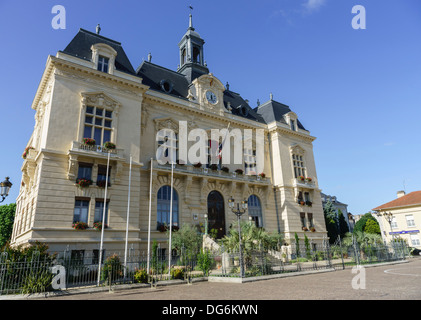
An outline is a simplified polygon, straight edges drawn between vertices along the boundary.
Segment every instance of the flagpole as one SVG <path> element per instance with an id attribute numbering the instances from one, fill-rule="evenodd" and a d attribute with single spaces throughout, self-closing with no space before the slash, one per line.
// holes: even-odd
<path id="1" fill-rule="evenodd" d="M 147 274 L 149 274 L 150 264 L 150 251 L 151 231 L 151 212 L 152 192 L 152 180 L 153 164 L 153 160 L 151 157 L 150 172 L 150 186 L 149 205 L 149 213 L 148 232 L 148 239 L 147 258 Z"/>
<path id="2" fill-rule="evenodd" d="M 132 162 L 132 157 L 130 154 L 130 159 L 129 176 L 128 195 L 127 215 L 126 228 L 125 250 L 124 269 L 124 278 L 126 277 L 127 265 L 127 259 L 128 239 L 128 235 L 129 223 L 130 203 L 130 198 L 131 182 Z"/>
<path id="3" fill-rule="evenodd" d="M 108 183 L 109 167 L 110 155 L 110 151 L 108 151 L 107 166 L 106 175 L 105 190 L 104 201 L 102 218 L 101 233 L 100 251 L 99 252 L 98 273 L 97 286 L 99 286 L 100 282 L 101 273 L 102 255 L 103 247 L 104 231 L 105 227 L 104 220 L 105 222 L 106 205 L 107 197 Z"/>
<path id="4" fill-rule="evenodd" d="M 171 260 L 172 236 L 172 216 L 173 212 L 172 208 L 173 204 L 173 167 L 174 165 L 172 160 L 171 162 L 171 187 L 170 194 L 171 192 L 170 205 L 170 223 L 169 242 L 169 266 L 168 264 L 169 269 L 169 273 L 168 274 L 170 278 L 171 270 Z"/>

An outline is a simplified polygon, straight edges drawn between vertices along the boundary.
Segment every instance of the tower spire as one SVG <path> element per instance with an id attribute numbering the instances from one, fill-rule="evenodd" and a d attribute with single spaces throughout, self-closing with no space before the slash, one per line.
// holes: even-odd
<path id="1" fill-rule="evenodd" d="M 189 27 L 188 29 L 193 31 L 195 30 L 193 26 L 192 18 L 192 14 L 190 12 L 189 17 Z"/>

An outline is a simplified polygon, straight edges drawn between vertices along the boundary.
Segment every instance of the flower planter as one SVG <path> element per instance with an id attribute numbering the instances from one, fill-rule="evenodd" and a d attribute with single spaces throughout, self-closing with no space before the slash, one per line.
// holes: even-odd
<path id="1" fill-rule="evenodd" d="M 76 184 L 81 188 L 86 188 L 93 184 L 92 180 L 84 178 L 79 178 L 77 179 L 76 180 Z"/>
<path id="2" fill-rule="evenodd" d="M 84 230 L 88 228 L 88 224 L 87 223 L 78 221 L 79 222 L 75 222 L 72 224 L 72 228 L 76 230 Z"/>
<path id="3" fill-rule="evenodd" d="M 94 228 L 99 231 L 103 230 L 102 229 L 102 223 L 100 222 L 95 222 L 93 226 L 93 228 Z M 104 227 L 105 229 L 108 228 L 108 225 L 105 224 Z"/>
<path id="4" fill-rule="evenodd" d="M 83 144 L 86 146 L 95 146 L 96 144 L 96 143 L 95 139 L 89 138 L 83 138 Z"/>
<path id="5" fill-rule="evenodd" d="M 107 141 L 109 142 L 105 142 L 104 144 L 104 148 L 107 150 L 114 150 L 116 149 L 116 145 L 114 143 Z"/>
<path id="6" fill-rule="evenodd" d="M 28 155 L 30 150 L 34 150 L 34 148 L 30 146 L 29 146 L 27 147 L 26 147 L 22 155 L 22 158 L 25 159 L 26 159 Z"/>

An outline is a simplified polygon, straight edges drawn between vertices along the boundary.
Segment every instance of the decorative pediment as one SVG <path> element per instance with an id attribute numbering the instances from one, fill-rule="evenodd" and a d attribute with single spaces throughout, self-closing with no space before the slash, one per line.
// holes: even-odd
<path id="1" fill-rule="evenodd" d="M 155 126 L 156 131 L 158 131 L 164 129 L 170 129 L 174 131 L 175 132 L 179 132 L 179 122 L 169 117 L 160 117 L 162 118 L 157 118 L 153 119 Z M 188 131 L 190 131 L 193 129 L 197 128 L 197 126 L 195 122 L 191 120 L 187 120 L 187 126 Z M 186 121 L 186 120 L 182 120 L 182 121 Z"/>
<path id="2" fill-rule="evenodd" d="M 120 103 L 103 92 L 83 92 L 81 93 L 82 99 L 82 104 L 85 105 L 93 105 L 106 108 L 111 109 L 116 112 L 121 105 Z"/>
<path id="3" fill-rule="evenodd" d="M 190 91 L 195 93 L 196 97 L 202 109 L 207 111 L 222 115 L 226 112 L 223 101 L 223 93 L 225 90 L 225 88 L 221 81 L 217 78 L 211 73 L 205 74 L 195 79 L 192 83 L 195 89 Z"/>
<path id="4" fill-rule="evenodd" d="M 305 153 L 305 151 L 302 147 L 297 144 L 290 146 L 290 150 L 291 154 L 299 155 L 303 156 Z"/>

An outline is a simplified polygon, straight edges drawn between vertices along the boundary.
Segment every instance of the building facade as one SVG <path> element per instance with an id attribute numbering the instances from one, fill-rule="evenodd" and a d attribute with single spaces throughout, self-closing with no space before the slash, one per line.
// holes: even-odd
<path id="1" fill-rule="evenodd" d="M 396 199 L 372 209 L 374 211 L 374 215 L 379 222 L 380 227 L 383 240 L 388 243 L 396 239 L 402 239 L 406 241 L 409 246 L 419 249 L 421 249 L 420 237 L 421 223 L 421 191 L 415 191 L 407 194 L 403 191 L 398 191 Z"/>
<path id="2" fill-rule="evenodd" d="M 161 247 L 168 247 L 168 236 L 164 230 L 169 225 L 171 214 L 173 226 L 204 224 L 207 216 L 209 229 L 216 229 L 218 239 L 223 237 L 237 218 L 228 207 L 228 200 L 231 196 L 237 201 L 248 200 L 248 214 L 257 226 L 284 234 L 286 239 L 293 239 L 296 232 L 302 240 L 305 233 L 314 244 L 321 243 L 326 233 L 312 144 L 315 139 L 289 107 L 270 98 L 267 102 L 253 108 L 237 93 L 232 91 L 210 72 L 204 58 L 204 41 L 194 29 L 190 15 L 189 27 L 178 44 L 180 64 L 176 71 L 152 63 L 151 56 L 135 70 L 126 55 L 120 43 L 93 32 L 81 29 L 63 51 L 49 57 L 32 105 L 36 112 L 34 130 L 23 155 L 22 178 L 12 239 L 12 245 L 25 245 L 38 241 L 47 243 L 51 251 L 72 250 L 96 251 L 99 247 L 100 232 L 94 228 L 105 212 L 104 247 L 106 251 L 122 250 L 125 244 L 127 216 L 129 211 L 128 242 L 132 249 L 145 250 L 149 237 L 161 243 Z M 212 129 L 228 129 L 229 133 L 216 138 L 221 157 L 216 164 L 179 161 L 186 147 L 191 152 L 197 140 L 188 135 L 196 129 L 206 133 L 209 144 Z M 236 147 L 244 145 L 237 141 L 233 132 L 252 132 L 252 143 L 237 151 Z M 224 153 L 229 146 L 232 160 L 240 153 L 240 162 L 224 163 Z M 174 154 L 178 161 L 172 171 L 169 164 L 158 160 Z M 211 147 L 191 153 L 211 160 Z M 264 166 L 261 172 L 256 169 L 256 160 L 263 151 L 261 162 Z M 130 179 L 130 203 L 128 195 Z"/>

